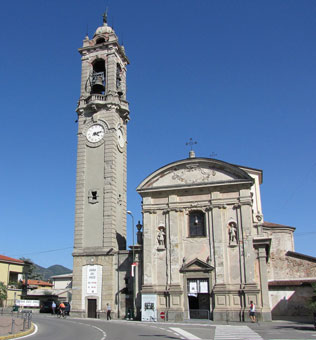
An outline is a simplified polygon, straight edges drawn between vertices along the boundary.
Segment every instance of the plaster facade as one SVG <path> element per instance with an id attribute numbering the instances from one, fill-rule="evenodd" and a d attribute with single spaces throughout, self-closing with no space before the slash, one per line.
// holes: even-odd
<path id="1" fill-rule="evenodd" d="M 248 307 L 251 299 L 256 303 L 258 312 L 264 320 L 271 320 L 266 271 L 266 240 L 262 232 L 262 226 L 258 222 L 262 217 L 259 186 L 255 185 L 256 181 L 260 182 L 261 170 L 243 168 L 214 159 L 194 158 L 191 153 L 191 158 L 169 164 L 147 177 L 137 188 L 143 200 L 143 280 L 141 290 L 142 295 L 154 294 L 157 298 L 157 311 L 167 311 L 169 320 L 178 320 L 203 316 L 217 320 L 244 320 L 248 318 Z M 196 236 L 194 226 L 196 217 L 196 227 L 202 228 L 202 232 Z M 253 210 L 254 196 L 256 204 Z M 161 230 L 164 236 L 161 242 Z"/>
<path id="2" fill-rule="evenodd" d="M 7 299 L 1 303 L 5 306 L 13 306 L 16 300 L 21 298 L 22 291 L 19 287 L 19 283 L 23 278 L 24 267 L 25 265 L 24 261 L 2 255 L 0 255 L 0 282 L 3 282 L 7 289 Z"/>

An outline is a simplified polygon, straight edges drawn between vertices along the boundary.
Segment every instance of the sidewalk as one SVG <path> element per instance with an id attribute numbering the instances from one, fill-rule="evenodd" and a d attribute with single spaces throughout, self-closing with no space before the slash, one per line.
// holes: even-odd
<path id="1" fill-rule="evenodd" d="M 11 314 L 0 314 L 0 340 L 13 338 L 19 336 L 25 335 L 30 333 L 33 329 L 32 324 L 30 328 L 31 329 L 27 329 L 28 324 L 21 314 L 19 314 L 21 315 L 9 313 Z"/>

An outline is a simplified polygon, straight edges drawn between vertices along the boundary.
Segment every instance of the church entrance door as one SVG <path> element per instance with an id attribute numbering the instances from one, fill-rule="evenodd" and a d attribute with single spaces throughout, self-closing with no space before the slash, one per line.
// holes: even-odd
<path id="1" fill-rule="evenodd" d="M 190 279 L 186 282 L 188 282 L 188 302 L 190 315 L 190 319 L 210 319 L 210 297 L 208 289 L 208 279 Z"/>

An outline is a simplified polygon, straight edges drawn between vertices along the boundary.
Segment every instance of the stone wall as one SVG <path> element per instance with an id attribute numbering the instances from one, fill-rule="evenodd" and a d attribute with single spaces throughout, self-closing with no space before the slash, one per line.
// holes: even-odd
<path id="1" fill-rule="evenodd" d="M 312 289 L 310 285 L 304 285 L 300 286 L 289 286 L 269 287 L 269 293 L 270 303 L 272 311 L 272 319 L 275 320 L 280 319 L 287 320 L 306 321 L 304 322 L 312 321 L 312 312 L 308 309 L 307 305 L 308 301 L 312 295 Z"/>
<path id="2" fill-rule="evenodd" d="M 284 251 L 280 249 L 270 253 L 270 257 L 269 261 L 267 265 L 268 271 L 268 280 L 276 280 L 280 279 L 284 280 L 288 279 L 305 278 L 309 278 L 316 277 L 316 262 L 308 259 L 298 258 L 291 255 L 287 255 Z"/>

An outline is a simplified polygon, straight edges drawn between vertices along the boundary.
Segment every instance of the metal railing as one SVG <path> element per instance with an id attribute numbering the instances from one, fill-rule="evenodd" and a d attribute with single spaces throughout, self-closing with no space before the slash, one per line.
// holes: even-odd
<path id="1" fill-rule="evenodd" d="M 190 309 L 189 311 L 190 319 L 205 319 L 210 320 L 210 311 L 206 309 Z"/>

